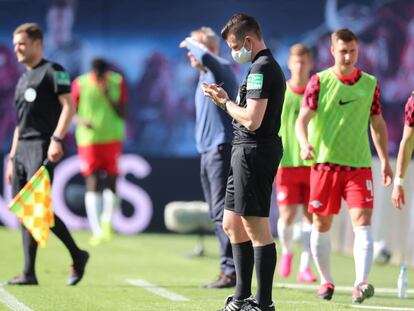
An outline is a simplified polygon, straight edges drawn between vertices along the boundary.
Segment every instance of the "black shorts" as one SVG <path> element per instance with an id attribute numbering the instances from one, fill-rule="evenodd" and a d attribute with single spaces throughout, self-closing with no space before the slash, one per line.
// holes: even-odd
<path id="1" fill-rule="evenodd" d="M 273 183 L 282 154 L 282 147 L 280 142 L 274 141 L 261 144 L 244 144 L 234 145 L 232 150 L 231 165 L 227 185 L 225 203 L 225 208 L 242 216 L 246 216 L 269 217 L 272 188 Z"/>
<path id="2" fill-rule="evenodd" d="M 41 166 L 43 162 L 47 157 L 47 153 L 50 142 L 50 140 L 36 139 L 29 140 L 19 140 L 17 146 L 14 162 L 13 169 L 12 192 L 13 197 L 18 193 L 36 172 Z M 53 168 L 48 166 L 48 169 L 51 179 L 53 178 Z"/>

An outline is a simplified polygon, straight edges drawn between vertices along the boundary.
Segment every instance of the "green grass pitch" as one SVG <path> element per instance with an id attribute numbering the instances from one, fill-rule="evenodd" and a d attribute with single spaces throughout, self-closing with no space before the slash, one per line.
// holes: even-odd
<path id="1" fill-rule="evenodd" d="M 70 288 L 65 285 L 71 262 L 69 255 L 58 239 L 53 234 L 46 248 L 39 249 L 36 270 L 40 285 L 27 287 L 3 287 L 5 291 L 34 311 L 116 310 L 124 311 L 131 310 L 148 311 L 152 310 L 173 311 L 214 311 L 222 307 L 225 297 L 232 293 L 232 289 L 226 290 L 203 289 L 201 285 L 213 280 L 218 271 L 218 244 L 213 236 L 206 237 L 206 257 L 186 258 L 185 253 L 191 251 L 196 243 L 196 237 L 191 235 L 159 234 L 142 234 L 134 236 L 117 236 L 111 242 L 95 247 L 88 247 L 89 232 L 75 232 L 75 237 L 79 244 L 90 251 L 91 257 L 84 279 L 75 287 Z M 314 289 L 297 289 L 279 288 L 278 283 L 291 283 L 296 284 L 295 279 L 299 256 L 294 259 L 294 272 L 290 278 L 283 280 L 276 275 L 274 282 L 274 298 L 277 310 L 376 310 L 374 309 L 358 309 L 351 305 L 351 291 L 337 291 L 331 303 L 317 300 Z M 1 227 L 0 232 L 0 279 L 4 280 L 19 274 L 23 263 L 20 231 L 10 231 Z M 414 309 L 414 293 L 407 299 L 398 299 L 395 293 L 377 293 L 373 298 L 364 302 L 361 306 L 375 306 L 387 311 L 385 307 L 405 310 Z M 353 261 L 351 257 L 334 254 L 331 259 L 336 286 L 352 286 L 354 275 Z M 391 265 L 382 266 L 374 265 L 369 280 L 378 288 L 388 288 L 395 289 L 399 268 Z M 184 297 L 189 301 L 172 301 L 151 292 L 145 288 L 133 286 L 126 281 L 130 279 L 140 279 Z M 0 310 L 10 310 L 2 301 L 0 296 Z M 414 285 L 414 273 L 411 268 L 408 278 Z"/>

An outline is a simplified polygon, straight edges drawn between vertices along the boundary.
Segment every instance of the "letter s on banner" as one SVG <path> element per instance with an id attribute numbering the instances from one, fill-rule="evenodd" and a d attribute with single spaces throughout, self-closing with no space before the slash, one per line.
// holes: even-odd
<path id="1" fill-rule="evenodd" d="M 120 172 L 117 182 L 117 191 L 119 196 L 123 199 L 131 203 L 134 209 L 134 213 L 129 217 L 125 217 L 122 213 L 121 209 L 116 210 L 113 217 L 113 223 L 114 229 L 120 233 L 127 234 L 131 234 L 141 232 L 147 228 L 151 221 L 153 213 L 153 206 L 152 201 L 146 191 L 126 179 L 126 175 L 130 173 L 140 179 L 147 177 L 151 172 L 151 168 L 146 160 L 139 156 L 131 154 L 121 155 L 119 166 Z"/>
<path id="2" fill-rule="evenodd" d="M 151 168 L 147 161 L 138 155 L 128 154 L 120 156 L 119 163 L 120 174 L 117 181 L 117 192 L 120 197 L 131 204 L 134 210 L 133 214 L 129 218 L 123 215 L 121 209 L 116 210 L 113 217 L 113 226 L 119 232 L 125 234 L 132 234 L 144 231 L 148 226 L 151 220 L 153 213 L 153 208 L 152 201 L 149 196 L 143 189 L 127 180 L 125 175 L 131 174 L 140 179 L 144 178 L 150 174 Z M 82 229 L 89 228 L 88 222 L 86 218 L 76 215 L 67 207 L 64 197 L 65 195 L 65 187 L 72 177 L 80 173 L 80 162 L 76 155 L 64 159 L 55 169 L 53 187 L 53 206 L 56 212 L 71 229 Z"/>

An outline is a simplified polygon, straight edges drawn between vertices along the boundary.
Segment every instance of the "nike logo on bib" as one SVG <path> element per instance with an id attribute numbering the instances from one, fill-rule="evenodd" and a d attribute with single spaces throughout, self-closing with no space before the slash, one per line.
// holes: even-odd
<path id="1" fill-rule="evenodd" d="M 341 100 L 339 101 L 339 105 L 346 105 L 351 103 L 357 100 L 358 99 L 354 99 L 352 100 L 345 101 Z"/>

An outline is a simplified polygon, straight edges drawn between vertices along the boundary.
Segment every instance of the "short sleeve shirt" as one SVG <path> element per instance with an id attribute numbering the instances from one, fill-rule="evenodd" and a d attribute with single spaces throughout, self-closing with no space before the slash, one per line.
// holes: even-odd
<path id="1" fill-rule="evenodd" d="M 407 102 L 405 106 L 405 124 L 410 127 L 414 127 L 414 92 L 413 92 Z"/>
<path id="2" fill-rule="evenodd" d="M 15 96 L 15 104 L 17 111 L 17 115 L 19 130 L 19 139 L 32 139 L 37 138 L 48 139 L 53 133 L 56 128 L 61 112 L 61 105 L 59 99 L 59 95 L 70 93 L 70 78 L 61 65 L 43 59 L 39 64 L 24 73 L 20 78 L 16 87 Z"/>
<path id="3" fill-rule="evenodd" d="M 234 140 L 235 143 L 249 142 L 256 142 L 269 139 L 276 138 L 280 128 L 280 120 L 286 86 L 285 78 L 279 65 L 273 57 L 270 50 L 266 49 L 259 52 L 254 59 L 246 77 L 240 86 L 238 95 L 235 103 L 244 109 L 247 105 L 247 99 L 268 99 L 266 110 L 260 127 L 256 131 L 251 131 L 235 120 L 233 120 L 233 125 L 235 137 Z"/>

